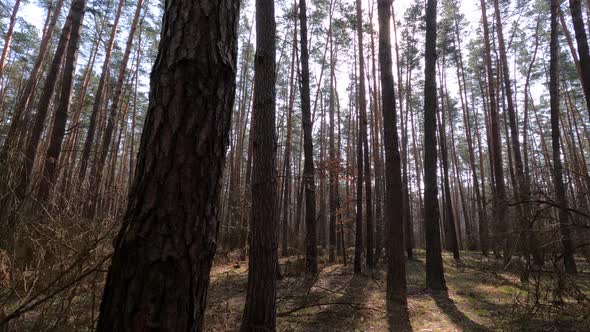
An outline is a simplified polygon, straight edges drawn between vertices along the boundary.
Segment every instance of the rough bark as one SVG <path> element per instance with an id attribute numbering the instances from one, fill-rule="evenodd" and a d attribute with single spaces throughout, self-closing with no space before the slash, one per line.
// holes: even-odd
<path id="1" fill-rule="evenodd" d="M 254 128 L 253 149 L 252 186 L 251 192 L 252 202 L 250 218 L 250 230 L 248 283 L 245 307 L 240 331 L 274 331 L 276 327 L 276 292 L 278 265 L 278 225 L 276 221 L 276 199 L 277 193 L 275 164 L 276 152 L 275 106 L 276 92 L 275 86 L 276 78 L 275 68 L 276 62 L 275 56 L 276 30 L 274 11 L 274 0 L 256 0 L 256 37 L 255 74 L 255 90 L 252 120 Z"/>
<path id="2" fill-rule="evenodd" d="M 203 329 L 209 273 L 216 248 L 218 198 L 225 159 L 235 87 L 239 1 L 229 0 L 213 2 L 204 0 L 198 2 L 183 0 L 168 3 L 163 17 L 162 34 L 158 54 L 152 74 L 149 105 L 138 157 L 138 163 L 122 228 L 115 242 L 115 249 L 107 277 L 96 331 L 199 331 Z"/>

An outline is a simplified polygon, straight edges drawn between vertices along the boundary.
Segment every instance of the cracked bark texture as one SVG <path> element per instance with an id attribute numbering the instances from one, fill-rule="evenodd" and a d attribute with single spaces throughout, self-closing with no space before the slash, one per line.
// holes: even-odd
<path id="1" fill-rule="evenodd" d="M 256 0 L 256 45 L 253 110 L 252 119 L 253 133 L 252 155 L 253 159 L 251 191 L 252 203 L 250 214 L 249 258 L 248 271 L 248 284 L 245 307 L 240 331 L 276 331 L 276 295 L 278 268 L 278 222 L 276 170 L 276 154 L 277 146 L 275 106 L 276 102 L 276 54 L 276 27 L 273 0 Z"/>
<path id="2" fill-rule="evenodd" d="M 178 0 L 166 2 L 158 54 L 151 76 L 150 100 L 140 147 L 136 171 L 122 228 L 116 240 L 112 263 L 108 273 L 96 331 L 199 331 L 203 329 L 209 273 L 216 248 L 218 199 L 229 136 L 231 112 L 235 94 L 235 86 L 239 0 L 201 1 Z"/>

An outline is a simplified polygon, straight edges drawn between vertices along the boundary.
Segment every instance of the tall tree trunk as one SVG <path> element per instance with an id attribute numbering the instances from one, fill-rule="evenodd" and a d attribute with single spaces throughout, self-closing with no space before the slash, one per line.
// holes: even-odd
<path id="1" fill-rule="evenodd" d="M 93 216 L 95 210 L 99 192 L 102 175 L 110 147 L 116 122 L 118 120 L 120 99 L 123 91 L 123 87 L 134 38 L 135 32 L 137 28 L 143 1 L 139 0 L 135 11 L 134 16 L 128 36 L 125 49 L 118 73 L 117 79 L 113 93 L 110 110 L 106 122 L 106 126 L 98 152 L 98 158 L 95 162 L 92 168 L 92 173 L 90 177 L 90 190 L 91 196 L 89 200 L 90 205 L 88 210 L 89 216 Z"/>
<path id="2" fill-rule="evenodd" d="M 533 226 L 528 224 L 529 212 L 529 206 L 526 202 L 530 199 L 530 193 L 529 184 L 525 175 L 520 146 L 517 117 L 513 97 L 512 84 L 510 78 L 509 66 L 507 58 L 505 42 L 504 41 L 502 20 L 498 0 L 494 0 L 496 23 L 496 29 L 498 37 L 500 56 L 503 71 L 504 89 L 506 93 L 507 107 L 510 129 L 511 144 L 514 162 L 515 170 L 516 183 L 518 187 L 516 191 L 518 195 L 518 201 L 522 203 L 519 210 L 522 212 L 520 227 L 525 230 L 524 237 L 524 246 L 527 257 L 534 249 L 530 246 L 533 242 L 532 239 L 535 235 L 531 231 L 527 231 Z"/>
<path id="3" fill-rule="evenodd" d="M 0 81 L 2 80 L 6 63 L 10 49 L 11 44 L 13 35 L 14 28 L 16 23 L 17 14 L 19 9 L 21 0 L 15 0 L 15 1 L 9 21 L 8 26 L 4 40 L 4 45 L 2 51 L 0 55 Z M 2 104 L 2 94 L 0 94 L 0 108 Z M 0 93 L 3 89 L 0 85 Z"/>
<path id="4" fill-rule="evenodd" d="M 108 273 L 96 331 L 144 331 L 148 330 L 173 331 L 203 330 L 209 273 L 216 248 L 218 198 L 225 159 L 235 87 L 239 1 L 212 2 L 201 0 L 198 7 L 193 1 L 176 1 L 168 3 L 163 19 L 163 29 L 157 59 L 151 77 L 150 102 L 138 157 L 138 164 L 122 228 L 116 240 L 112 263 Z"/>
<path id="5" fill-rule="evenodd" d="M 305 190 L 305 224 L 306 228 L 305 233 L 306 271 L 309 275 L 314 275 L 318 273 L 317 231 L 315 187 L 315 181 L 313 155 L 312 127 L 310 96 L 309 57 L 308 42 L 307 17 L 306 0 L 300 0 L 300 32 L 301 36 L 300 40 L 301 50 L 301 99 L 302 121 L 304 144 L 304 159 L 303 179 Z"/>
<path id="6" fill-rule="evenodd" d="M 12 116 L 12 120 L 3 146 L 0 152 L 0 161 L 8 160 L 9 154 L 16 146 L 23 122 L 22 118 L 29 109 L 30 107 L 30 101 L 39 78 L 39 73 L 42 68 L 49 45 L 59 17 L 61 13 L 61 9 L 64 0 L 58 0 L 53 13 L 41 41 L 37 58 L 25 85 L 21 96 L 16 106 Z"/>
<path id="7" fill-rule="evenodd" d="M 274 11 L 274 0 L 256 0 L 256 44 L 255 67 L 255 88 L 253 112 L 252 118 L 255 131 L 251 133 L 253 135 L 252 204 L 250 219 L 249 265 L 247 295 L 241 327 L 241 331 L 274 331 L 276 327 L 276 290 L 278 265 L 277 254 L 278 236 L 276 218 L 276 172 L 275 168 L 276 148 L 275 111 L 276 89 L 275 57 L 276 29 Z"/>
<path id="8" fill-rule="evenodd" d="M 6 66 L 6 61 L 8 58 L 8 54 L 10 51 L 10 45 L 12 42 L 12 36 L 16 22 L 16 15 L 20 6 L 20 0 L 16 0 L 12 9 L 12 14 L 10 14 L 10 19 L 8 22 L 8 29 L 4 38 L 4 47 L 0 56 L 0 114 L 2 114 L 2 110 L 4 105 L 4 93 L 6 90 L 2 88 L 2 78 L 4 75 L 4 69 Z"/>
<path id="9" fill-rule="evenodd" d="M 484 0 L 481 0 L 482 20 L 484 31 L 484 41 L 486 57 L 486 64 L 488 85 L 490 122 L 490 132 L 492 152 L 490 155 L 493 161 L 494 189 L 494 213 L 497 233 L 494 234 L 496 246 L 503 242 L 504 246 L 504 258 L 507 262 L 510 257 L 510 243 L 508 239 L 508 228 L 506 216 L 507 205 L 506 196 L 506 191 L 504 179 L 504 172 L 502 160 L 502 148 L 500 134 L 498 110 L 496 106 L 496 92 L 492 67 L 492 60 L 490 46 L 490 35 L 487 17 L 486 4 Z"/>
<path id="10" fill-rule="evenodd" d="M 87 96 L 88 88 L 90 84 L 91 72 L 92 74 L 98 52 L 99 44 L 99 38 L 97 38 L 91 50 L 87 65 L 84 70 L 84 74 L 82 78 L 81 88 L 74 106 L 75 110 L 71 122 L 71 127 L 67 131 L 68 133 L 65 145 L 64 151 L 61 155 L 59 164 L 63 170 L 63 175 L 61 188 L 62 188 L 64 198 L 68 199 L 71 185 L 71 175 L 72 175 L 78 149 L 79 138 L 81 135 L 80 120 Z"/>
<path id="11" fill-rule="evenodd" d="M 329 161 L 328 165 L 329 177 L 329 199 L 330 205 L 329 228 L 329 261 L 334 263 L 336 256 L 335 252 L 337 240 L 336 235 L 337 212 L 339 208 L 338 191 L 338 174 L 340 165 L 340 161 L 336 153 L 335 130 L 335 121 L 334 117 L 335 109 L 335 90 L 334 85 L 335 77 L 334 73 L 336 60 L 335 60 L 333 35 L 332 26 L 331 9 L 330 7 L 329 27 L 328 31 L 330 44 L 330 84 L 329 107 Z"/>
<path id="12" fill-rule="evenodd" d="M 96 92 L 92 110 L 89 121 L 86 138 L 83 149 L 79 165 L 79 185 L 81 185 L 84 180 L 86 174 L 90 152 L 93 147 L 96 127 L 96 122 L 98 114 L 106 103 L 108 106 L 108 101 L 104 99 L 104 89 L 107 79 L 107 77 L 110 73 L 110 61 L 113 48 L 116 37 L 119 21 L 123 5 L 126 0 L 119 0 L 119 3 L 115 15 L 113 24 L 111 30 L 109 39 L 106 45 L 102 70 L 99 80 Z"/>
<path id="13" fill-rule="evenodd" d="M 291 170 L 291 155 L 292 133 L 292 116 L 294 107 L 295 95 L 295 73 L 297 49 L 297 22 L 295 17 L 293 32 L 293 40 L 290 69 L 289 88 L 289 95 L 287 121 L 287 130 L 284 155 L 284 183 L 282 219 L 282 256 L 288 256 L 289 232 L 289 223 L 291 195 L 291 179 L 292 175 Z M 293 7 L 296 14 L 297 12 L 297 3 L 295 1 Z"/>
<path id="14" fill-rule="evenodd" d="M 401 160 L 399 150 L 399 140 L 396 126 L 397 122 L 395 95 L 392 68 L 392 61 L 390 32 L 391 10 L 391 0 L 378 0 L 379 38 L 379 61 L 381 68 L 381 73 L 383 124 L 384 131 L 386 198 L 385 205 L 385 217 L 388 222 L 387 229 L 387 255 L 388 259 L 387 276 L 387 300 L 392 301 L 397 304 L 407 305 L 407 293 L 405 263 L 403 240 L 404 236 L 403 215 L 401 165 Z"/>
<path id="15" fill-rule="evenodd" d="M 426 10 L 425 73 L 424 96 L 424 198 L 426 241 L 426 287 L 433 290 L 446 290 L 441 250 L 439 223 L 439 212 L 437 178 L 437 164 L 436 133 L 437 120 L 436 119 L 437 107 L 436 84 L 436 61 L 437 55 L 436 51 L 437 25 L 436 21 L 437 13 L 437 0 L 428 0 Z"/>
<path id="16" fill-rule="evenodd" d="M 576 39 L 581 71 L 581 78 L 586 104 L 590 114 L 590 49 L 589 51 L 587 36 L 583 19 L 581 4 L 581 0 L 569 0 L 571 15 Z"/>
<path id="17" fill-rule="evenodd" d="M 439 140 L 441 159 L 444 196 L 446 200 L 443 205 L 445 216 L 445 225 L 444 223 L 446 249 L 451 251 L 455 260 L 460 260 L 459 250 L 458 233 L 456 229 L 455 213 L 453 208 L 450 184 L 449 179 L 449 166 L 447 145 L 446 138 L 446 133 L 445 108 L 449 105 L 445 105 L 444 100 L 444 94 L 442 81 L 441 77 L 441 88 L 440 86 L 441 102 L 440 113 L 437 111 L 439 134 Z M 443 68 L 445 68 L 444 54 L 443 56 Z M 440 75 L 443 76 L 442 69 Z"/>
<path id="18" fill-rule="evenodd" d="M 461 37 L 459 27 L 459 23 L 455 18 L 454 25 L 454 40 L 456 44 L 456 50 L 454 53 L 454 58 L 457 70 L 457 76 L 460 92 L 460 98 L 462 107 L 463 121 L 465 130 L 465 134 L 468 147 L 469 157 L 469 162 L 472 180 L 475 193 L 475 203 L 478 215 L 478 220 L 480 233 L 482 229 L 487 229 L 487 222 L 482 204 L 482 197 L 480 189 L 480 183 L 477 174 L 473 138 L 470 114 L 468 103 L 467 84 L 466 80 L 462 54 L 460 50 L 462 49 L 461 44 Z M 485 246 L 480 234 L 480 245 L 483 255 L 487 255 L 487 240 Z M 475 247 L 475 241 L 471 239 L 468 249 L 474 249 L 471 247 Z M 479 126 L 476 122 L 474 125 Z"/>
<path id="19" fill-rule="evenodd" d="M 71 34 L 74 19 L 82 14 L 85 4 L 85 0 L 74 0 L 71 5 L 68 16 L 64 24 L 51 65 L 45 80 L 43 91 L 38 104 L 39 108 L 36 115 L 30 137 L 26 146 L 24 159 L 24 164 L 19 174 L 19 183 L 16 190 L 16 195 L 23 198 L 30 183 L 38 147 L 40 142 L 50 104 L 54 91 L 61 65 Z"/>
<path id="20" fill-rule="evenodd" d="M 482 213 L 480 216 L 479 227 L 479 237 L 482 254 L 488 257 L 489 249 L 489 228 L 487 216 L 487 204 L 485 180 L 485 166 L 482 145 L 482 140 L 479 125 L 478 112 L 474 111 L 475 134 L 477 142 L 478 159 L 480 171 L 481 183 L 481 201 L 480 199 Z M 473 101 L 472 109 L 475 109 L 475 102 Z M 485 109 L 484 111 L 484 117 L 485 115 Z M 475 99 L 474 95 L 472 98 Z"/>
<path id="21" fill-rule="evenodd" d="M 61 83 L 61 92 L 59 98 L 59 103 L 55 113 L 47 152 L 41 174 L 42 174 L 38 196 L 39 202 L 45 202 L 49 196 L 50 191 L 54 184 L 57 176 L 57 164 L 60 156 L 62 144 L 65 133 L 67 119 L 70 108 L 70 102 L 73 86 L 73 80 L 76 66 L 80 36 L 84 17 L 84 9 L 86 5 L 86 0 L 81 0 L 81 8 L 73 18 L 69 42 L 68 43 Z"/>
<path id="22" fill-rule="evenodd" d="M 560 116 L 559 81 L 559 57 L 558 22 L 559 0 L 551 0 L 551 22 L 550 57 L 550 98 L 552 143 L 553 163 L 553 178 L 555 193 L 559 211 L 559 221 L 561 236 L 561 240 L 564 250 L 564 265 L 566 273 L 576 273 L 577 269 L 573 254 L 573 247 L 570 233 L 572 224 L 570 220 L 564 182 L 563 181 L 563 171 L 561 161 L 560 134 L 559 122 Z M 570 4 L 577 2 L 572 0 Z"/>
<path id="23" fill-rule="evenodd" d="M 356 29 L 358 42 L 359 74 L 357 78 L 359 82 L 358 101 L 359 99 L 359 142 L 362 146 L 361 153 L 358 157 L 363 159 L 362 164 L 359 160 L 359 165 L 364 166 L 358 169 L 364 170 L 365 197 L 366 201 L 365 207 L 366 211 L 366 264 L 369 269 L 373 269 L 374 243 L 374 233 L 372 217 L 371 183 L 370 174 L 370 163 L 368 147 L 367 128 L 366 99 L 365 76 L 365 69 L 364 58 L 362 6 L 361 0 L 356 0 L 356 12 L 357 20 Z M 362 205 L 362 190 L 359 190 L 361 199 Z M 359 185 L 362 186 L 363 182 L 359 180 Z M 355 267 L 355 273 L 360 273 Z"/>
<path id="24" fill-rule="evenodd" d="M 318 217 L 318 245 L 324 248 L 326 247 L 327 237 L 327 230 L 326 228 L 328 220 L 326 214 L 326 162 L 325 158 L 326 152 L 325 134 L 326 130 L 326 112 L 323 95 L 319 100 L 320 104 L 320 118 L 319 145 L 320 151 L 318 161 L 319 166 L 317 170 L 319 181 L 319 195 L 318 200 L 319 206 Z"/>
<path id="25" fill-rule="evenodd" d="M 523 159 L 525 176 L 528 183 L 531 183 L 530 180 L 529 149 L 528 144 L 529 136 L 528 132 L 529 120 L 529 98 L 530 80 L 532 72 L 536 59 L 538 50 L 539 42 L 539 38 L 540 16 L 537 18 L 537 22 L 535 30 L 535 35 L 534 48 L 532 58 L 528 66 L 525 82 L 524 91 L 524 99 L 523 132 Z"/>

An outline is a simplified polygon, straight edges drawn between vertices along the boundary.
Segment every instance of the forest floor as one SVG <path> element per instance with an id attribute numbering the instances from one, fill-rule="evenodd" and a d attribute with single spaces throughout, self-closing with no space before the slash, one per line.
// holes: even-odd
<path id="1" fill-rule="evenodd" d="M 283 277 L 279 282 L 277 299 L 278 305 L 278 331 L 285 331 L 590 331 L 590 308 L 587 301 L 590 296 L 590 264 L 585 260 L 578 260 L 579 273 L 567 283 L 577 285 L 576 290 L 565 295 L 563 303 L 555 303 L 550 285 L 555 283 L 548 274 L 538 279 L 539 283 L 532 281 L 526 284 L 521 283 L 518 274 L 502 267 L 499 261 L 486 258 L 476 252 L 462 252 L 461 260 L 457 262 L 448 254 L 443 254 L 448 292 L 432 294 L 425 291 L 424 251 L 417 250 L 415 259 L 407 262 L 408 310 L 386 307 L 385 296 L 385 272 L 382 266 L 371 274 L 353 275 L 352 264 L 327 264 L 322 260 L 318 278 L 311 280 L 302 277 L 303 257 L 299 256 L 281 258 L 280 263 Z M 218 260 L 211 272 L 206 325 L 208 331 L 238 331 L 245 299 L 247 282 L 247 261 L 239 261 L 238 255 L 229 254 Z"/>

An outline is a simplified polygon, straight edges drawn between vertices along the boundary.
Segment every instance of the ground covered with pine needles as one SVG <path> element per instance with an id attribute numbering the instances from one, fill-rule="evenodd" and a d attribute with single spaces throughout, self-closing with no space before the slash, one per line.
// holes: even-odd
<path id="1" fill-rule="evenodd" d="M 564 289 L 560 297 L 563 301 L 556 301 L 554 273 L 541 272 L 527 283 L 522 283 L 516 268 L 502 266 L 501 261 L 485 258 L 481 254 L 473 252 L 462 252 L 462 260 L 456 261 L 448 254 L 443 254 L 448 292 L 435 294 L 425 291 L 424 251 L 417 251 L 416 258 L 407 263 L 408 301 L 408 310 L 387 306 L 385 299 L 385 272 L 382 264 L 372 273 L 353 275 L 352 264 L 328 264 L 322 260 L 318 277 L 314 279 L 303 278 L 303 257 L 295 256 L 280 259 L 282 278 L 279 282 L 278 303 L 278 331 L 285 331 L 590 331 L 590 264 L 584 260 L 578 260 L 580 273 L 573 277 L 565 276 L 561 282 Z M 206 325 L 208 331 L 234 331 L 239 329 L 246 292 L 248 263 L 231 254 L 219 255 L 211 274 Z"/>

